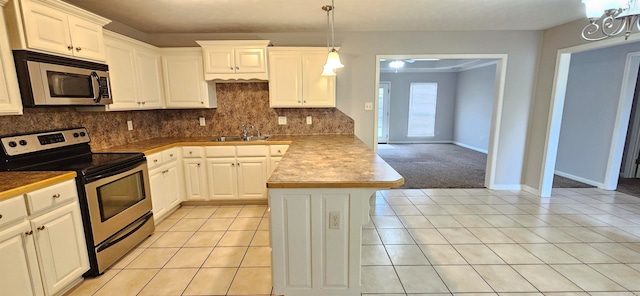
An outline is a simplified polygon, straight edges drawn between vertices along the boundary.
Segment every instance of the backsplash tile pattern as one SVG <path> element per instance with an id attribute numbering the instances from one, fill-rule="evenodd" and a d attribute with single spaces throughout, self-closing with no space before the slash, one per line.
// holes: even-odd
<path id="1" fill-rule="evenodd" d="M 354 121 L 336 108 L 308 109 L 269 109 L 268 92 L 268 83 L 218 83 L 217 87 L 218 109 L 161 110 L 145 111 L 95 112 L 77 111 L 73 108 L 65 107 L 39 108 L 25 108 L 23 116 L 0 116 L 0 135 L 34 132 L 83 126 L 88 128 L 92 138 L 92 148 L 99 149 L 121 145 L 131 142 L 157 137 L 166 137 L 239 135 L 243 124 L 249 124 L 258 127 L 263 134 L 307 135 L 312 134 L 354 134 Z M 287 116 L 287 125 L 277 125 L 277 116 Z M 133 120 L 134 131 L 127 131 L 126 120 Z M 199 125 L 199 117 L 205 117 L 207 125 L 203 127 Z M 313 124 L 306 125 L 306 116 L 313 116 Z"/>

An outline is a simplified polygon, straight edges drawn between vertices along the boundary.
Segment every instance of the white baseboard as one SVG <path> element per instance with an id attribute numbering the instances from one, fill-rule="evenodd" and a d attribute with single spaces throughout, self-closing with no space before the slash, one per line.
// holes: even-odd
<path id="1" fill-rule="evenodd" d="M 603 189 L 611 190 L 612 189 L 607 189 L 604 183 L 595 181 L 580 177 L 556 170 L 554 172 L 556 175 L 580 182 L 597 187 Z"/>
<path id="2" fill-rule="evenodd" d="M 487 189 L 496 190 L 504 190 L 517 191 L 522 190 L 522 185 L 520 184 L 494 184 L 489 188 Z"/>
<path id="3" fill-rule="evenodd" d="M 389 141 L 388 144 L 453 144 L 453 142 L 451 141 Z"/>
<path id="4" fill-rule="evenodd" d="M 488 154 L 488 150 L 483 149 L 476 147 L 461 143 L 462 142 L 453 141 L 453 144 L 458 146 L 472 150 L 486 154 Z"/>

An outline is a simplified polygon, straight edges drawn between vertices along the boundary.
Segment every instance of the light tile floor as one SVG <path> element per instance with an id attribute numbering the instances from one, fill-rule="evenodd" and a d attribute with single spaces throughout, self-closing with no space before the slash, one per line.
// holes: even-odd
<path id="1" fill-rule="evenodd" d="M 415 295 L 555 295 L 640 295 L 640 198 L 614 192 L 590 188 L 586 189 L 554 189 L 552 198 L 542 198 L 523 192 L 470 189 L 392 190 L 378 192 L 371 204 L 371 221 L 363 230 L 362 281 L 363 295 Z"/>
<path id="2" fill-rule="evenodd" d="M 614 192 L 589 188 L 585 189 L 554 189 L 552 198 L 541 198 L 522 192 L 468 189 L 392 190 L 378 192 L 371 203 L 371 222 L 364 226 L 362 253 L 362 295 L 371 296 L 428 295 L 432 296 L 449 295 L 549 295 L 558 296 L 581 295 L 640 295 L 640 198 Z M 265 206 L 181 207 L 158 226 L 156 233 L 100 277 L 85 281 L 69 295 L 270 295 L 271 285 L 268 213 Z"/>
<path id="3" fill-rule="evenodd" d="M 98 278 L 85 280 L 68 295 L 259 295 L 271 295 L 272 288 L 269 237 L 269 213 L 266 206 L 182 206 L 157 226 L 155 233 Z"/>

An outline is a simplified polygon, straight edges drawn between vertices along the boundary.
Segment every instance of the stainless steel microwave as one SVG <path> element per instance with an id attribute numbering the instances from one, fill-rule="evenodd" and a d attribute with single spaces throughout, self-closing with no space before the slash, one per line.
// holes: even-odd
<path id="1" fill-rule="evenodd" d="M 107 65 L 26 51 L 14 51 L 14 57 L 18 74 L 18 79 L 24 106 L 51 106 L 70 105 L 79 106 L 104 105 L 112 103 L 108 69 Z"/>

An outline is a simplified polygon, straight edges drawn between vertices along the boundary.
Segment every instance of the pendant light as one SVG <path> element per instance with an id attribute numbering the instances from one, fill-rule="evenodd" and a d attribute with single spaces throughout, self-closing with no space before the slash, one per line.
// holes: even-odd
<path id="1" fill-rule="evenodd" d="M 340 60 L 339 54 L 335 48 L 335 36 L 334 31 L 335 23 L 334 8 L 335 10 L 334 0 L 332 0 L 332 4 L 323 6 L 322 9 L 327 12 L 327 19 L 328 31 L 330 28 L 331 34 L 331 48 L 328 54 L 326 63 L 324 67 L 325 69 L 322 73 L 327 72 L 327 68 L 335 71 L 335 69 L 344 67 Z M 330 15 L 331 13 L 331 22 L 329 19 Z M 329 44 L 327 47 L 329 48 Z"/>
<path id="2" fill-rule="evenodd" d="M 329 13 L 333 8 L 332 6 L 326 5 L 321 8 L 327 13 L 327 48 L 329 52 L 332 51 L 328 48 L 330 48 L 330 18 Z M 327 63 L 324 66 L 322 71 L 321 76 L 336 76 L 335 68 L 331 67 L 327 59 Z"/>

